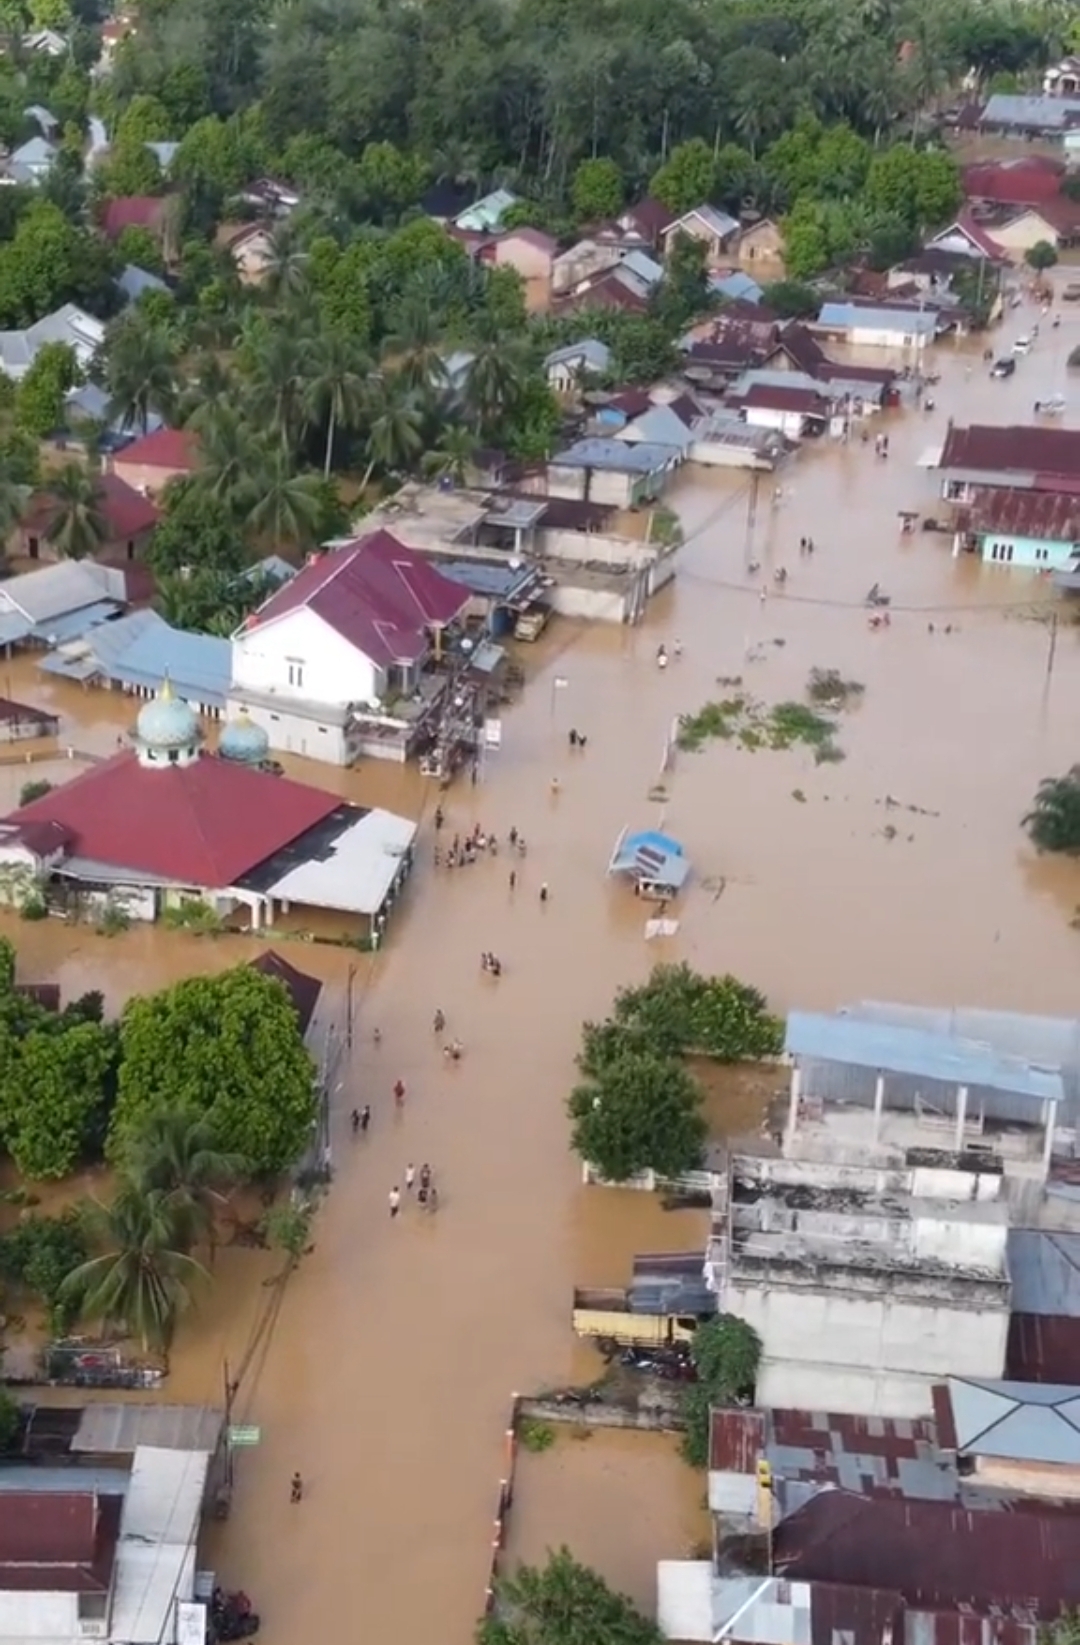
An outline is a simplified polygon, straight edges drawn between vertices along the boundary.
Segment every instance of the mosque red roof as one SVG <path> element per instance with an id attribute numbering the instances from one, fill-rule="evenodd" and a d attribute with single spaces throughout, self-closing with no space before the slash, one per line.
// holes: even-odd
<path id="1" fill-rule="evenodd" d="M 187 766 L 141 767 L 134 753 L 124 751 L 9 815 L 5 822 L 10 826 L 56 824 L 68 835 L 68 854 L 183 885 L 209 889 L 225 889 L 329 816 L 341 805 L 341 797 L 276 776 L 205 755 Z"/>

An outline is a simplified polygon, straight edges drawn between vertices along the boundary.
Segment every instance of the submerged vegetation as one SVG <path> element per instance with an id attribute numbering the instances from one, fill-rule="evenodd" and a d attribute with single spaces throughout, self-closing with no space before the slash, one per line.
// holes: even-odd
<path id="1" fill-rule="evenodd" d="M 731 697 L 708 703 L 695 714 L 680 716 L 677 744 L 680 750 L 698 752 L 712 739 L 728 741 L 747 751 L 786 750 L 798 745 L 811 747 L 816 763 L 832 762 L 844 758 L 835 741 L 835 721 L 798 702 L 783 702 L 770 707 L 741 692 Z"/>
<path id="2" fill-rule="evenodd" d="M 1080 765 L 1075 765 L 1063 776 L 1045 779 L 1040 783 L 1031 807 L 1021 821 L 1037 851 L 1080 856 Z"/>

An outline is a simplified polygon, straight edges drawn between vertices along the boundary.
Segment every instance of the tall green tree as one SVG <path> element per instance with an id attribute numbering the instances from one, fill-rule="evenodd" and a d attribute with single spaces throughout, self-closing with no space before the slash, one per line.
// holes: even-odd
<path id="1" fill-rule="evenodd" d="M 249 1172 L 243 1156 L 219 1149 L 213 1129 L 205 1114 L 174 1108 L 160 1108 L 146 1113 L 139 1127 L 127 1139 L 125 1164 L 133 1182 L 143 1191 L 160 1191 L 165 1197 L 165 1208 L 172 1219 L 176 1237 L 185 1251 L 205 1242 L 213 1248 L 216 1216 L 225 1202 L 224 1190 L 241 1183 Z"/>
<path id="2" fill-rule="evenodd" d="M 1032 842 L 1040 852 L 1080 855 L 1080 765 L 1074 765 L 1063 776 L 1045 779 L 1040 783 L 1031 807 L 1022 820 Z"/>
<path id="3" fill-rule="evenodd" d="M 305 421 L 309 427 L 325 427 L 323 475 L 329 477 L 333 462 L 335 438 L 340 431 L 354 432 L 362 425 L 369 364 L 359 348 L 346 336 L 328 331 L 320 333 L 312 347 L 308 362 L 308 377 L 304 386 L 303 407 Z"/>
<path id="4" fill-rule="evenodd" d="M 675 1177 L 700 1165 L 706 1136 L 700 1088 L 681 1063 L 641 1048 L 620 1047 L 571 1092 L 567 1106 L 572 1125 L 571 1146 L 581 1159 L 593 1165 L 605 1180 L 620 1183 L 649 1168 L 664 1177 Z"/>
<path id="5" fill-rule="evenodd" d="M 76 462 L 69 462 L 51 475 L 45 492 L 50 519 L 45 532 L 46 540 L 62 557 L 75 560 L 92 556 L 108 541 L 108 531 L 99 479 Z"/>
<path id="6" fill-rule="evenodd" d="M 362 481 L 365 488 L 376 468 L 386 473 L 409 468 L 422 454 L 424 444 L 422 415 L 418 401 L 400 378 L 393 374 L 377 373 L 370 379 L 366 415 L 368 426 L 367 452 L 368 464 Z"/>
<path id="7" fill-rule="evenodd" d="M 33 1180 L 60 1179 L 70 1174 L 96 1136 L 115 1077 L 117 1046 L 114 1028 L 89 1021 L 64 1027 L 54 1020 L 16 1040 L 8 1027 L 0 1057 L 0 1137 L 22 1175 Z"/>
<path id="8" fill-rule="evenodd" d="M 660 1645 L 662 1637 L 656 1624 L 641 1614 L 631 1600 L 611 1589 L 597 1573 L 576 1561 L 566 1547 L 550 1552 L 543 1568 L 520 1564 L 512 1576 L 498 1581 L 496 1611 L 477 1626 L 478 1645 L 587 1645 Z"/>
<path id="9" fill-rule="evenodd" d="M 157 323 L 137 306 L 113 323 L 107 341 L 105 377 L 109 396 L 108 414 L 110 421 L 145 434 L 154 415 L 166 421 L 173 416 L 178 405 L 180 355 L 177 339 L 171 328 Z"/>
<path id="10" fill-rule="evenodd" d="M 287 453 L 275 446 L 265 456 L 255 478 L 254 497 L 246 516 L 245 525 L 250 537 L 279 551 L 283 549 L 305 550 L 314 547 L 322 514 L 323 490 L 319 475 L 295 471 Z"/>

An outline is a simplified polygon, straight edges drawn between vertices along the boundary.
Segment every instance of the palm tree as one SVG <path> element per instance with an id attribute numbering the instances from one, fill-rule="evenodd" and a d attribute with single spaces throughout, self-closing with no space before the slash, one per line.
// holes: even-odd
<path id="1" fill-rule="evenodd" d="M 80 1265 L 62 1281 L 61 1296 L 73 1301 L 81 1319 L 117 1323 L 139 1339 L 144 1351 L 168 1349 L 180 1314 L 191 1304 L 193 1286 L 208 1276 L 204 1267 L 180 1248 L 175 1211 L 162 1189 L 145 1190 L 129 1180 L 122 1181 L 110 1205 L 92 1204 L 90 1229 L 106 1250 Z"/>
<path id="2" fill-rule="evenodd" d="M 136 309 L 121 319 L 113 329 L 107 352 L 106 385 L 109 391 L 108 418 L 126 428 L 136 428 L 145 435 L 153 414 L 167 419 L 175 412 L 178 389 L 178 353 L 175 340 L 169 330 L 151 320 L 144 311 Z"/>
<path id="3" fill-rule="evenodd" d="M 368 363 L 349 338 L 329 330 L 318 337 L 308 363 L 311 374 L 304 391 L 304 406 L 309 425 L 314 426 L 325 420 L 327 428 L 324 461 L 324 477 L 329 478 L 332 463 L 335 434 L 339 428 L 356 429 L 362 416 Z"/>
<path id="4" fill-rule="evenodd" d="M 408 389 L 420 395 L 428 395 L 446 381 L 443 341 L 434 307 L 416 297 L 409 297 L 399 305 L 393 331 L 385 340 L 384 359 L 397 370 Z"/>
<path id="5" fill-rule="evenodd" d="M 32 489 L 17 480 L 11 470 L 10 464 L 0 459 L 0 542 L 5 542 L 23 519 Z"/>
<path id="6" fill-rule="evenodd" d="M 400 378 L 379 374 L 372 381 L 367 410 L 369 425 L 367 448 L 368 464 L 361 486 L 366 487 L 376 466 L 386 471 L 409 466 L 423 451 L 423 421 L 419 405 Z"/>
<path id="7" fill-rule="evenodd" d="M 285 450 L 272 448 L 266 452 L 253 484 L 254 499 L 246 515 L 245 528 L 254 538 L 270 540 L 276 548 L 286 545 L 308 548 L 315 542 L 323 502 L 322 479 L 313 473 L 296 473 Z"/>
<path id="8" fill-rule="evenodd" d="M 93 554 L 108 538 L 108 525 L 102 510 L 102 492 L 96 475 L 74 462 L 69 462 L 52 476 L 45 491 L 49 507 L 49 522 L 45 534 L 46 540 L 65 558 L 77 560 Z"/>
<path id="9" fill-rule="evenodd" d="M 252 355 L 249 382 L 251 409 L 257 412 L 257 423 L 280 441 L 283 450 L 287 451 L 298 437 L 303 420 L 303 404 L 307 380 L 309 343 L 297 328 L 284 329 L 276 327 L 260 339 Z"/>
<path id="10" fill-rule="evenodd" d="M 216 352 L 197 355 L 191 365 L 191 376 L 185 387 L 179 402 L 177 413 L 179 421 L 199 432 L 220 404 L 234 392 L 233 376 Z"/>
<path id="11" fill-rule="evenodd" d="M 524 373 L 524 361 L 520 345 L 516 339 L 507 338 L 488 318 L 482 317 L 473 358 L 469 367 L 464 390 L 465 402 L 473 417 L 475 430 L 479 433 L 497 422 L 519 393 Z"/>
<path id="12" fill-rule="evenodd" d="M 423 465 L 426 472 L 434 478 L 445 477 L 451 478 L 457 486 L 465 483 L 470 463 L 479 443 L 473 431 L 461 424 L 447 423 L 436 447 L 425 455 Z"/>
<path id="13" fill-rule="evenodd" d="M 229 505 L 238 515 L 243 513 L 251 496 L 253 477 L 260 463 L 260 448 L 249 423 L 233 403 L 223 401 L 206 408 L 197 425 L 200 439 L 197 479 L 215 497 Z"/>
<path id="14" fill-rule="evenodd" d="M 1039 785 L 1031 809 L 1021 820 L 1037 850 L 1080 856 L 1080 765 L 1074 765 L 1064 776 L 1044 779 Z"/>
<path id="15" fill-rule="evenodd" d="M 213 1130 L 206 1117 L 183 1108 L 159 1108 L 148 1113 L 128 1152 L 128 1167 L 134 1182 L 144 1191 L 161 1191 L 166 1197 L 166 1204 L 173 1218 L 177 1237 L 186 1250 L 206 1239 L 212 1250 L 216 1210 L 225 1202 L 220 1189 L 243 1179 L 249 1172 L 242 1156 L 217 1149 Z"/>
<path id="16" fill-rule="evenodd" d="M 300 248 L 294 231 L 285 223 L 273 230 L 268 237 L 263 263 L 260 285 L 270 302 L 276 305 L 286 298 L 304 292 L 308 283 L 308 254 Z"/>

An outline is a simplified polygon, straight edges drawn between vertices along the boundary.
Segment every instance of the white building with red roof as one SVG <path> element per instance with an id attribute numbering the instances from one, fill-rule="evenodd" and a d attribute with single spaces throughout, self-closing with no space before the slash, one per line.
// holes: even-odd
<path id="1" fill-rule="evenodd" d="M 141 710 L 128 748 L 0 820 L 0 870 L 5 871 L 9 900 L 19 901 L 18 890 L 62 881 L 98 905 L 111 900 L 132 918 L 151 920 L 195 897 L 224 918 L 247 909 L 252 929 L 267 927 L 293 904 L 366 917 L 376 931 L 410 868 L 416 825 L 408 819 L 343 803 L 339 796 L 273 774 L 266 768 L 267 738 L 243 718 L 224 728 L 216 755 L 204 752 L 198 716 L 166 684 Z"/>
<path id="2" fill-rule="evenodd" d="M 444 688 L 446 676 L 427 677 L 423 666 L 442 644 L 445 631 L 464 612 L 470 591 L 441 573 L 427 557 L 401 544 L 385 530 L 311 559 L 295 578 L 272 595 L 233 636 L 231 706 L 244 709 L 268 737 L 271 748 L 341 765 L 350 764 L 361 751 L 403 761 L 409 740 L 392 734 L 394 727 L 417 718 Z"/>

